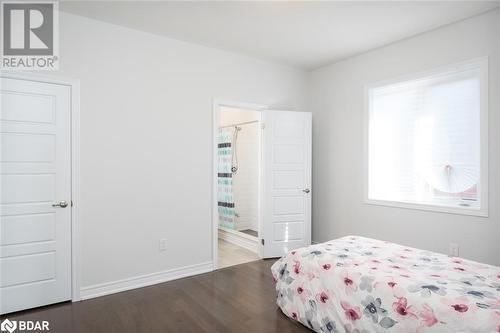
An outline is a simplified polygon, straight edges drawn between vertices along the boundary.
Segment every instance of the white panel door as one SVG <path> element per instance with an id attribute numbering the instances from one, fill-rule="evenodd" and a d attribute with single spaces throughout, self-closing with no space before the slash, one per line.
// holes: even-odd
<path id="1" fill-rule="evenodd" d="M 263 121 L 265 125 L 263 132 L 263 143 L 261 211 L 261 222 L 262 238 L 261 242 L 262 258 L 279 257 L 294 249 L 311 244 L 311 177 L 312 131 L 311 114 L 306 112 L 272 111 L 263 111 Z"/>
<path id="2" fill-rule="evenodd" d="M 71 299 L 71 165 L 70 130 L 70 88 L 67 86 L 16 79 L 0 78 L 1 97 L 0 126 L 0 183 L 1 187 L 0 206 L 0 313 L 6 313 L 49 304 Z"/>

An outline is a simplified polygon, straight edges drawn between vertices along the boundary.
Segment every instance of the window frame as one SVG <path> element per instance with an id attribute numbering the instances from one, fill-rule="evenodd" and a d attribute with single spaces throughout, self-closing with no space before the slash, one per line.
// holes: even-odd
<path id="1" fill-rule="evenodd" d="M 443 66 L 430 70 L 410 74 L 387 80 L 380 81 L 365 85 L 364 92 L 364 147 L 363 151 L 364 165 L 364 179 L 363 184 L 364 188 L 363 201 L 364 204 L 407 209 L 474 216 L 483 217 L 488 217 L 488 206 L 489 201 L 488 190 L 488 91 L 488 57 L 481 57 L 466 61 L 449 65 Z M 369 131 L 371 99 L 371 90 L 377 88 L 389 85 L 441 75 L 459 72 L 472 69 L 479 69 L 480 73 L 480 165 L 480 181 L 478 185 L 478 196 L 480 200 L 480 208 L 468 207 L 454 207 L 434 204 L 383 200 L 369 198 Z"/>

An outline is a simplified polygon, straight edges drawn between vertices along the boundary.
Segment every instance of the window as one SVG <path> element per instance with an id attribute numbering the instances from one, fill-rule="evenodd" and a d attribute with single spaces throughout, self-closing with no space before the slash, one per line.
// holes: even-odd
<path id="1" fill-rule="evenodd" d="M 486 81 L 483 76 L 486 66 L 483 61 L 475 61 L 432 73 L 427 76 L 369 88 L 368 159 L 368 202 L 415 208 L 471 214 L 484 215 L 486 207 L 486 146 L 487 128 L 484 123 L 486 116 L 486 105 L 484 101 Z"/>

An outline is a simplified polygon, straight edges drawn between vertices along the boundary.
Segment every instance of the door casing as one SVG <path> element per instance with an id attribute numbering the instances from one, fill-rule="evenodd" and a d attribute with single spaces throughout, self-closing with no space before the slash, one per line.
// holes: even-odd
<path id="1" fill-rule="evenodd" d="M 5 78 L 61 85 L 70 87 L 71 106 L 70 110 L 71 126 L 70 130 L 71 134 L 70 138 L 71 142 L 71 233 L 71 289 L 71 300 L 74 302 L 80 300 L 81 267 L 81 260 L 80 219 L 81 210 L 80 203 L 80 80 L 78 79 L 59 77 L 61 76 L 43 75 L 28 73 L 5 72 L 0 74 L 0 78 Z"/>

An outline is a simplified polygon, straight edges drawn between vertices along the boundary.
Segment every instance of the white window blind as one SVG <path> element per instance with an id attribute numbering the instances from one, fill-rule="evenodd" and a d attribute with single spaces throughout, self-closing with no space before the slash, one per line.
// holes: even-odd
<path id="1" fill-rule="evenodd" d="M 457 207 L 463 209 L 481 209 L 481 166 L 480 145 L 481 85 L 480 68 L 469 69 L 442 73 L 423 78 L 373 88 L 369 89 L 368 182 L 368 200 L 375 200 L 450 207 Z"/>

